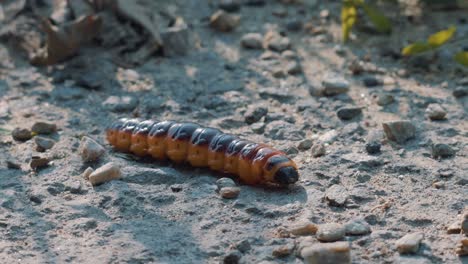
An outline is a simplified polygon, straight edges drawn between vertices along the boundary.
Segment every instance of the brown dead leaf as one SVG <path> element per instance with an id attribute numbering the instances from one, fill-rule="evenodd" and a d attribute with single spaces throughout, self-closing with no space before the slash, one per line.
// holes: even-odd
<path id="1" fill-rule="evenodd" d="M 41 21 L 43 30 L 47 33 L 46 50 L 41 54 L 39 54 L 31 59 L 31 63 L 34 65 L 49 65 L 57 63 L 77 53 L 80 47 L 94 38 L 98 34 L 101 23 L 101 18 L 97 15 L 91 15 L 89 16 L 81 17 L 62 27 L 53 26 L 50 21 L 44 18 Z"/>

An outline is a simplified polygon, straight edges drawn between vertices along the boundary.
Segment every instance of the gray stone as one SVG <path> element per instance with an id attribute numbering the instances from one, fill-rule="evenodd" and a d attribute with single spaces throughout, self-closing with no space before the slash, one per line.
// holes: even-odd
<path id="1" fill-rule="evenodd" d="M 229 32 L 235 29 L 239 24 L 240 20 L 240 16 L 234 15 L 229 14 L 222 10 L 217 10 L 210 18 L 210 26 L 214 29 L 223 32 Z"/>
<path id="2" fill-rule="evenodd" d="M 21 141 L 26 141 L 32 138 L 32 134 L 30 130 L 29 129 L 21 128 L 15 128 L 11 133 L 14 140 Z"/>
<path id="3" fill-rule="evenodd" d="M 39 134 L 51 134 L 55 132 L 56 132 L 57 128 L 56 124 L 45 122 L 37 122 L 35 123 L 34 123 L 31 129 L 32 132 Z"/>
<path id="4" fill-rule="evenodd" d="M 312 156 L 316 158 L 319 157 L 324 156 L 326 153 L 326 148 L 324 144 L 320 142 L 318 142 L 314 144 L 313 145 L 311 148 Z"/>
<path id="5" fill-rule="evenodd" d="M 379 93 L 377 96 L 377 103 L 379 106 L 383 106 L 388 105 L 394 102 L 394 96 L 386 93 Z"/>
<path id="6" fill-rule="evenodd" d="M 433 158 L 446 158 L 455 155 L 455 150 L 454 152 L 453 148 L 446 144 L 442 143 L 436 143 L 432 145 L 432 154 Z"/>
<path id="7" fill-rule="evenodd" d="M 315 244 L 309 247 L 305 247 L 305 248 L 301 250 L 301 255 L 304 260 L 304 263 L 311 264 L 350 264 L 351 260 L 350 247 L 348 242 L 335 242 L 333 243 L 327 243 Z"/>
<path id="8" fill-rule="evenodd" d="M 86 88 L 94 90 L 96 90 L 100 89 L 103 84 L 103 80 L 102 76 L 99 72 L 95 71 L 88 71 L 81 74 L 79 74 L 76 78 L 76 85 Z M 77 96 L 79 96 L 78 93 Z"/>
<path id="9" fill-rule="evenodd" d="M 81 88 L 73 87 L 57 87 L 51 92 L 52 96 L 59 100 L 70 100 L 83 98 L 85 95 L 85 90 Z"/>
<path id="10" fill-rule="evenodd" d="M 251 49 L 262 49 L 262 45 L 263 37 L 260 33 L 248 33 L 244 35 L 243 35 L 241 39 L 241 44 L 244 48 Z"/>
<path id="11" fill-rule="evenodd" d="M 37 136 L 34 139 L 34 141 L 36 145 L 36 150 L 40 152 L 43 152 L 47 150 L 52 148 L 54 146 L 55 142 L 54 140 L 48 138 Z"/>
<path id="12" fill-rule="evenodd" d="M 336 113 L 339 118 L 343 120 L 350 120 L 362 114 L 362 108 L 358 107 L 343 107 L 339 109 L 338 109 Z"/>
<path id="13" fill-rule="evenodd" d="M 286 50 L 281 53 L 281 56 L 286 59 L 291 60 L 297 59 L 297 55 L 294 51 L 288 50 Z"/>
<path id="14" fill-rule="evenodd" d="M 218 5 L 220 9 L 221 9 L 227 12 L 237 12 L 240 10 L 241 6 L 240 1 L 238 0 L 221 0 Z"/>
<path id="15" fill-rule="evenodd" d="M 441 105 L 437 104 L 429 104 L 425 111 L 428 116 L 431 120 L 441 120 L 445 119 L 447 113 L 446 112 L 442 107 Z"/>
<path id="16" fill-rule="evenodd" d="M 299 63 L 295 61 L 290 61 L 292 62 L 287 63 L 286 68 L 286 72 L 289 74 L 293 75 L 300 74 L 302 72 L 302 68 L 300 64 Z"/>
<path id="17" fill-rule="evenodd" d="M 236 185 L 236 183 L 230 178 L 225 177 L 218 179 L 216 182 L 217 187 L 218 191 L 223 188 L 226 187 L 235 187 Z"/>
<path id="18" fill-rule="evenodd" d="M 467 95 L 468 95 L 468 86 L 462 86 L 455 88 L 452 94 L 453 94 L 454 97 L 459 98 L 463 97 Z"/>
<path id="19" fill-rule="evenodd" d="M 238 264 L 242 256 L 240 252 L 238 251 L 231 251 L 226 254 L 223 259 L 223 264 Z"/>
<path id="20" fill-rule="evenodd" d="M 325 224 L 319 225 L 316 235 L 316 237 L 319 241 L 324 242 L 332 242 L 340 240 L 344 238 L 345 234 L 345 229 L 343 225 L 335 223 L 327 223 L 329 224 Z"/>
<path id="21" fill-rule="evenodd" d="M 324 94 L 328 96 L 338 95 L 339 94 L 346 93 L 349 91 L 350 85 L 348 81 L 342 78 L 338 77 L 328 77 L 322 81 L 323 91 Z"/>
<path id="22" fill-rule="evenodd" d="M 468 235 L 468 211 L 464 213 L 461 225 L 461 228 L 462 232 L 466 235 Z"/>
<path id="23" fill-rule="evenodd" d="M 383 123 L 383 128 L 386 135 L 389 140 L 395 141 L 399 143 L 403 143 L 408 140 L 414 138 L 416 133 L 416 128 L 412 122 L 407 120 L 399 120 L 397 121 L 392 121 Z"/>
<path id="24" fill-rule="evenodd" d="M 167 28 L 161 32 L 161 38 L 163 42 L 163 52 L 164 56 L 170 57 L 174 56 L 183 55 L 187 54 L 191 47 L 190 32 L 188 27 L 180 18 L 177 23 L 173 26 Z"/>
<path id="25" fill-rule="evenodd" d="M 220 194 L 222 198 L 228 199 L 232 199 L 237 198 L 240 192 L 240 188 L 233 186 L 235 187 L 223 187 L 219 190 L 219 194 Z"/>
<path id="26" fill-rule="evenodd" d="M 255 106 L 253 107 L 249 107 L 244 115 L 245 117 L 245 122 L 250 125 L 257 122 L 268 113 L 268 109 L 266 107 L 260 106 Z"/>
<path id="27" fill-rule="evenodd" d="M 88 137 L 84 136 L 81 141 L 80 143 L 79 152 L 81 156 L 83 162 L 89 162 L 98 160 L 105 152 L 105 149 L 98 143 L 92 139 Z"/>
<path id="28" fill-rule="evenodd" d="M 273 37 L 267 41 L 267 47 L 271 50 L 278 52 L 281 52 L 290 48 L 291 44 L 289 38 L 280 36 L 281 35 L 278 35 Z"/>
<path id="29" fill-rule="evenodd" d="M 325 194 L 325 198 L 330 205 L 333 206 L 342 206 L 345 204 L 349 197 L 349 195 L 347 191 L 343 186 L 339 185 L 333 185 L 329 188 L 328 188 Z"/>
<path id="30" fill-rule="evenodd" d="M 384 84 L 383 83 L 382 80 L 379 79 L 374 76 L 368 76 L 363 79 L 363 84 L 367 87 L 373 87 Z"/>
<path id="31" fill-rule="evenodd" d="M 330 144 L 331 143 L 336 140 L 337 136 L 338 136 L 338 132 L 334 129 L 332 130 L 331 130 L 322 135 L 318 138 L 321 142 Z"/>
<path id="32" fill-rule="evenodd" d="M 138 105 L 138 101 L 135 97 L 131 96 L 109 96 L 103 103 L 104 107 L 114 112 L 119 112 L 132 111 Z"/>
<path id="33" fill-rule="evenodd" d="M 272 71 L 272 76 L 276 78 L 284 78 L 286 77 L 286 73 L 282 67 L 280 66 L 276 67 L 273 67 L 271 71 Z"/>
<path id="34" fill-rule="evenodd" d="M 396 241 L 396 245 L 397 249 L 400 254 L 410 254 L 415 253 L 419 250 L 420 244 L 424 237 L 423 233 L 414 233 L 408 234 Z"/>
<path id="35" fill-rule="evenodd" d="M 288 31 L 292 31 L 294 32 L 299 31 L 303 28 L 303 24 L 301 20 L 295 19 L 293 19 L 286 22 L 285 27 Z"/>
<path id="36" fill-rule="evenodd" d="M 263 134 L 265 130 L 266 124 L 262 122 L 257 122 L 259 123 L 255 123 L 250 126 L 250 127 L 254 133 L 261 134 Z"/>
<path id="37" fill-rule="evenodd" d="M 311 148 L 313 144 L 313 141 L 309 139 L 305 139 L 301 141 L 300 141 L 297 147 L 299 150 L 303 151 L 307 150 Z"/>
<path id="38" fill-rule="evenodd" d="M 363 219 L 354 219 L 352 220 L 351 220 L 345 224 L 346 235 L 365 235 L 371 233 L 371 229 L 369 224 Z"/>
<path id="39" fill-rule="evenodd" d="M 246 239 L 244 240 L 243 240 L 238 243 L 237 243 L 236 247 L 240 252 L 244 253 L 250 250 L 251 249 L 251 245 L 249 241 Z"/>
<path id="40" fill-rule="evenodd" d="M 375 154 L 380 153 L 381 149 L 381 145 L 380 142 L 372 141 L 366 143 L 365 148 L 368 154 Z"/>

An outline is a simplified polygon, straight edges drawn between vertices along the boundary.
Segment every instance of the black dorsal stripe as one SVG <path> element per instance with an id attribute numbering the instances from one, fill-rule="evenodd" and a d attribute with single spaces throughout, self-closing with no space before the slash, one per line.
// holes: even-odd
<path id="1" fill-rule="evenodd" d="M 149 134 L 150 131 L 153 125 L 157 123 L 157 121 L 150 120 L 147 120 L 140 122 L 135 129 L 134 128 L 133 134 L 145 135 Z"/>
<path id="2" fill-rule="evenodd" d="M 237 139 L 238 138 L 233 135 L 229 134 L 219 134 L 213 138 L 209 146 L 209 150 L 217 152 L 225 152 L 228 148 L 231 142 Z"/>
<path id="3" fill-rule="evenodd" d="M 289 158 L 284 155 L 279 154 L 277 155 L 271 156 L 267 161 L 265 165 L 266 169 L 269 170 L 273 169 L 274 167 L 275 166 L 281 163 L 288 162 L 289 162 Z"/>
<path id="4" fill-rule="evenodd" d="M 196 129 L 200 127 L 198 124 L 192 123 L 176 123 L 169 128 L 168 135 L 171 138 L 175 140 L 189 140 Z"/>
<path id="5" fill-rule="evenodd" d="M 130 119 L 126 121 L 121 130 L 125 132 L 128 132 L 133 133 L 133 132 L 137 127 L 141 121 L 142 120 L 136 119 Z"/>
<path id="6" fill-rule="evenodd" d="M 171 121 L 161 121 L 163 122 L 159 122 L 153 125 L 149 133 L 149 136 L 154 137 L 160 137 L 165 136 L 167 135 L 170 128 L 175 122 Z"/>
<path id="7" fill-rule="evenodd" d="M 240 152 L 241 157 L 245 159 L 253 159 L 255 155 L 258 150 L 259 144 L 255 143 L 250 143 L 246 145 L 245 145 Z"/>
<path id="8" fill-rule="evenodd" d="M 249 141 L 240 139 L 234 139 L 229 145 L 225 153 L 228 155 L 235 155 L 239 153 L 245 145 L 246 145 L 252 142 Z"/>
<path id="9" fill-rule="evenodd" d="M 199 127 L 201 128 L 196 129 L 192 135 L 191 139 L 191 143 L 194 145 L 198 146 L 203 145 L 209 145 L 215 136 L 222 133 L 220 130 L 213 128 L 203 128 Z"/>

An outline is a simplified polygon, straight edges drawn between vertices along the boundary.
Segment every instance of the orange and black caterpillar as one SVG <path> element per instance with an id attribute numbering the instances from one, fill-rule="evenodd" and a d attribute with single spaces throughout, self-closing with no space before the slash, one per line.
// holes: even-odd
<path id="1" fill-rule="evenodd" d="M 230 134 L 226 134 L 215 128 L 206 128 L 194 123 L 178 123 L 171 121 L 165 121 L 159 122 L 151 120 L 141 121 L 137 119 L 129 119 L 123 118 L 111 124 L 106 131 L 106 137 L 110 144 L 119 151 L 131 152 L 139 156 L 149 155 L 158 160 L 169 159 L 177 163 L 188 161 L 193 167 L 208 167 L 213 170 L 237 175 L 242 181 L 248 184 L 259 184 L 270 183 L 282 185 L 294 184 L 299 178 L 296 164 L 282 152 L 266 145 L 244 140 Z"/>

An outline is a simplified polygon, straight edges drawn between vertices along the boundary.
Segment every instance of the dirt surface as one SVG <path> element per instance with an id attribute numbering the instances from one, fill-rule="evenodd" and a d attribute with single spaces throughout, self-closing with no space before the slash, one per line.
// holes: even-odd
<path id="1" fill-rule="evenodd" d="M 467 263 L 467 259 L 454 253 L 463 234 L 447 234 L 447 227 L 459 220 L 467 205 L 468 191 L 468 126 L 467 119 L 468 97 L 453 92 L 468 88 L 467 71 L 451 60 L 454 45 L 443 49 L 435 56 L 423 56 L 412 59 L 403 59 L 396 55 L 406 43 L 420 39 L 449 24 L 457 25 L 459 36 L 467 35 L 466 10 L 437 12 L 429 11 L 417 22 L 394 18 L 399 23 L 391 36 L 356 31 L 354 40 L 345 45 L 340 44 L 339 1 L 310 4 L 282 4 L 273 0 L 262 6 L 241 5 L 239 25 L 230 33 L 218 32 L 209 27 L 209 16 L 217 10 L 216 3 L 209 4 L 204 1 L 184 1 L 184 5 L 178 5 L 180 14 L 189 25 L 192 47 L 187 55 L 168 57 L 154 56 L 138 67 L 125 68 L 114 60 L 112 52 L 94 43 L 82 48 L 78 55 L 59 65 L 39 68 L 31 66 L 12 38 L 3 37 L 0 46 L 0 232 L 0 259 L 2 263 L 188 263 L 303 263 L 299 247 L 307 238 L 312 245 L 320 243 L 315 236 L 306 237 L 282 235 L 282 230 L 298 222 L 346 224 L 349 220 L 362 219 L 370 225 L 371 233 L 340 238 L 350 243 L 352 263 Z M 274 146 L 294 158 L 300 169 L 300 182 L 287 189 L 265 188 L 238 184 L 242 191 L 236 199 L 224 199 L 216 191 L 216 180 L 223 175 L 205 170 L 142 159 L 112 151 L 104 137 L 105 126 L 119 117 L 134 117 L 162 120 L 192 121 Z M 243 48 L 239 42 L 245 34 L 255 32 L 264 35 L 270 30 L 281 33 L 291 41 L 290 52 Z M 59 131 L 42 137 L 53 139 L 56 145 L 44 152 L 37 152 L 35 138 L 23 142 L 12 139 L 11 132 L 17 127 L 30 129 L 38 121 L 54 123 Z M 87 167 L 97 168 L 110 161 L 120 165 L 123 178 L 94 187 L 81 175 Z M 381 123 L 408 119 L 416 129 L 415 136 L 399 144 L 386 138 Z M 96 140 L 107 149 L 98 162 L 84 164 L 78 152 L 80 139 L 84 134 Z M 406 234 L 420 231 L 424 236 L 419 251 L 409 255 L 398 253 L 395 242 Z M 315 96 L 324 81 L 334 82 L 337 78 L 349 81 L 349 89 L 336 96 Z M 20 34 L 31 36 L 39 33 L 26 12 L 15 18 L 22 25 Z M 428 104 L 440 103 L 447 117 L 440 121 L 430 120 L 425 112 Z M 245 121 L 245 113 L 261 106 L 269 111 L 250 126 Z M 51 161 L 47 167 L 33 171 L 29 165 L 33 156 L 48 157 Z M 455 154 L 434 159 L 433 147 L 439 142 Z M 337 116 L 338 109 L 349 106 L 359 107 L 348 121 Z M 289 24 L 293 21 L 312 24 L 312 28 L 297 31 Z M 359 63 L 365 66 L 361 74 L 353 74 L 350 68 Z M 366 87 L 364 79 L 384 80 L 374 87 Z M 323 10 L 330 10 L 329 18 L 324 15 Z M 88 83 L 99 83 L 93 90 Z M 381 150 L 373 152 L 369 144 Z"/>

